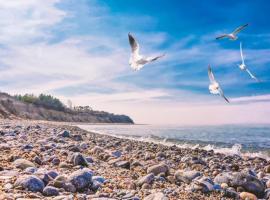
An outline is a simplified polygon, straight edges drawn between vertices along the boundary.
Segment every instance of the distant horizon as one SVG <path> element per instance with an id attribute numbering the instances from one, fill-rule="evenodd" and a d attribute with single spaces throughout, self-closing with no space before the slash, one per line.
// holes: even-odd
<path id="1" fill-rule="evenodd" d="M 65 103 L 70 99 L 74 105 L 88 105 L 97 110 L 102 110 L 113 113 L 129 115 L 136 123 L 157 124 L 257 124 L 270 124 L 270 28 L 269 23 L 266 19 L 270 18 L 269 8 L 270 2 L 266 0 L 258 1 L 247 0 L 219 2 L 210 0 L 206 3 L 193 0 L 186 2 L 181 2 L 174 0 L 167 2 L 156 0 L 155 4 L 145 1 L 103 0 L 79 0 L 75 2 L 71 0 L 30 1 L 0 1 L 0 68 L 1 74 L 0 89 L 10 94 L 43 93 L 55 96 Z M 154 62 L 135 72 L 131 69 L 128 63 L 131 49 L 128 40 L 129 31 L 133 34 L 140 44 L 141 52 L 146 55 L 158 55 L 165 52 L 166 56 Z M 230 104 L 226 103 L 220 96 L 211 95 L 208 90 L 209 80 L 206 72 L 209 63 L 226 96 L 230 100 Z M 262 82 L 258 83 L 250 78 L 248 74 L 241 71 L 238 66 L 241 61 L 239 46 L 241 41 L 246 64 L 249 68 Z M 229 33 L 238 27 L 246 23 L 250 25 L 240 32 L 236 41 L 214 39 L 220 34 Z"/>

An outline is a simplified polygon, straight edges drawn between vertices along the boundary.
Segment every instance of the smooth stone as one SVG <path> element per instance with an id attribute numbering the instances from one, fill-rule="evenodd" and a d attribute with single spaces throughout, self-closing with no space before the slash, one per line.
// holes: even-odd
<path id="1" fill-rule="evenodd" d="M 51 170 L 46 173 L 50 176 L 50 177 L 54 179 L 59 175 L 56 171 Z"/>
<path id="2" fill-rule="evenodd" d="M 85 158 L 81 153 L 77 152 L 78 153 L 74 153 L 71 158 L 71 162 L 72 162 L 74 166 L 80 165 L 83 166 L 88 166 L 88 164 Z"/>
<path id="3" fill-rule="evenodd" d="M 197 177 L 201 176 L 201 173 L 197 171 L 188 171 L 178 170 L 174 173 L 176 174 L 174 175 L 176 180 L 182 182 L 189 183 L 194 179 Z"/>
<path id="4" fill-rule="evenodd" d="M 54 157 L 52 161 L 52 164 L 55 165 L 59 165 L 60 163 L 60 159 L 58 157 Z"/>
<path id="5" fill-rule="evenodd" d="M 43 164 L 42 163 L 42 161 L 40 157 L 36 156 L 35 156 L 33 160 L 33 162 L 34 162 L 39 165 Z"/>
<path id="6" fill-rule="evenodd" d="M 248 200 L 246 199 L 251 200 L 257 200 L 257 198 L 254 194 L 247 192 L 241 192 L 240 195 L 240 199 L 244 200 Z"/>
<path id="7" fill-rule="evenodd" d="M 270 173 L 270 165 L 267 165 L 264 169 L 265 173 Z"/>
<path id="8" fill-rule="evenodd" d="M 264 192 L 265 188 L 264 183 L 257 178 L 251 175 L 245 173 L 239 172 L 235 174 L 230 184 L 232 185 L 230 186 L 236 187 L 240 186 L 244 188 L 245 191 L 255 194 L 256 196 L 261 198 L 262 197 L 264 196 Z"/>
<path id="9" fill-rule="evenodd" d="M 137 185 L 140 186 L 141 186 L 145 183 L 150 184 L 154 181 L 155 177 L 153 173 L 149 173 L 151 174 L 148 174 L 142 177 L 137 181 Z"/>
<path id="10" fill-rule="evenodd" d="M 94 161 L 92 157 L 89 156 L 85 158 L 88 163 L 94 163 Z"/>
<path id="11" fill-rule="evenodd" d="M 168 174 L 169 170 L 169 168 L 166 164 L 162 163 L 161 164 L 155 165 L 152 166 L 147 169 L 147 174 L 152 173 L 155 175 L 157 175 L 161 173 L 163 173 Z"/>
<path id="12" fill-rule="evenodd" d="M 222 189 L 227 189 L 229 187 L 227 183 L 223 183 L 220 185 Z"/>
<path id="13" fill-rule="evenodd" d="M 98 181 L 94 180 L 93 181 L 93 182 L 91 186 L 91 190 L 95 191 L 99 189 L 100 187 L 101 189 L 101 184 L 103 184 Z"/>
<path id="14" fill-rule="evenodd" d="M 162 192 L 159 192 L 151 194 L 147 196 L 142 200 L 168 200 L 168 199 Z"/>
<path id="15" fill-rule="evenodd" d="M 103 183 L 107 180 L 103 177 L 101 176 L 93 176 L 92 179 L 93 181 L 97 181 L 101 183 Z"/>
<path id="16" fill-rule="evenodd" d="M 18 178 L 15 183 L 15 187 L 20 187 L 24 189 L 26 189 L 33 192 L 42 192 L 44 188 L 44 184 L 43 181 L 36 176 L 32 175 L 28 175 L 30 176 L 23 176 Z"/>
<path id="17" fill-rule="evenodd" d="M 66 177 L 62 175 L 59 175 L 53 180 L 52 185 L 55 187 L 60 188 L 64 187 L 65 184 L 67 179 Z"/>
<path id="18" fill-rule="evenodd" d="M 25 169 L 24 172 L 27 173 L 32 174 L 36 172 L 37 170 L 37 168 L 35 167 L 29 167 Z"/>
<path id="19" fill-rule="evenodd" d="M 124 168 L 126 169 L 130 169 L 130 162 L 128 161 L 118 161 L 114 163 L 114 166 Z"/>
<path id="20" fill-rule="evenodd" d="M 231 173 L 223 172 L 225 173 L 221 173 L 217 175 L 214 179 L 214 182 L 218 184 L 220 184 L 224 183 L 229 184 L 229 183 L 233 178 L 233 177 L 232 173 Z"/>
<path id="21" fill-rule="evenodd" d="M 13 162 L 13 163 L 15 167 L 23 170 L 29 167 L 35 167 L 35 164 L 30 161 L 29 161 L 25 159 L 18 159 Z"/>
<path id="22" fill-rule="evenodd" d="M 102 147 L 96 146 L 92 149 L 91 148 L 91 153 L 97 155 L 98 155 L 104 152 L 104 149 Z"/>
<path id="23" fill-rule="evenodd" d="M 68 177 L 68 181 L 72 183 L 75 187 L 77 191 L 81 191 L 87 188 L 89 188 L 90 185 L 91 187 L 92 181 L 93 172 L 89 169 L 85 168 L 86 169 L 78 170 L 74 172 Z"/>
<path id="24" fill-rule="evenodd" d="M 70 135 L 71 135 L 69 131 L 65 130 L 59 133 L 60 138 L 61 137 L 70 137 Z"/>
<path id="25" fill-rule="evenodd" d="M 69 183 L 65 183 L 63 187 L 67 193 L 68 192 L 75 193 L 76 191 L 76 190 L 75 186 L 71 183 L 67 182 Z"/>
<path id="26" fill-rule="evenodd" d="M 111 152 L 111 155 L 117 158 L 121 157 L 122 156 L 122 152 L 120 151 L 115 151 Z"/>
<path id="27" fill-rule="evenodd" d="M 58 196 L 59 194 L 59 190 L 56 188 L 52 186 L 46 186 L 43 190 L 43 194 L 46 196 Z"/>

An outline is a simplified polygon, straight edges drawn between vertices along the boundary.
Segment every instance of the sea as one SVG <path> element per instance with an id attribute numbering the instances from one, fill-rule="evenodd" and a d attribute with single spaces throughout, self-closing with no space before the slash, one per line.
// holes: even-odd
<path id="1" fill-rule="evenodd" d="M 79 127 L 86 130 L 102 134 L 106 134 L 117 137 L 148 142 L 160 143 L 166 145 L 176 145 L 185 148 L 201 148 L 207 150 L 213 150 L 216 152 L 227 154 L 237 154 L 241 156 L 262 157 L 268 160 L 270 159 L 270 125 L 257 124 L 255 125 L 229 125 L 207 126 L 188 126 L 166 125 L 100 125 L 78 124 Z"/>

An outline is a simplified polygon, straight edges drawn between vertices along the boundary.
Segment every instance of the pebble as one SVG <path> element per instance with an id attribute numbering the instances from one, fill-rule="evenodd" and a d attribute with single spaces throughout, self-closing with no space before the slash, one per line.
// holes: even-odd
<path id="1" fill-rule="evenodd" d="M 85 169 L 79 170 L 78 170 L 74 172 L 68 177 L 68 181 L 72 183 L 75 187 L 77 191 L 82 191 L 89 187 L 92 183 L 92 178 L 93 174 L 92 171 L 86 168 Z"/>
<path id="2" fill-rule="evenodd" d="M 176 180 L 182 182 L 189 183 L 194 179 L 197 177 L 198 177 L 202 174 L 200 172 L 196 171 L 187 171 L 179 170 L 175 172 L 175 176 L 174 174 Z"/>
<path id="3" fill-rule="evenodd" d="M 159 192 L 151 194 L 147 196 L 142 200 L 168 200 L 168 199 L 162 192 Z"/>
<path id="4" fill-rule="evenodd" d="M 81 153 L 77 152 L 78 153 L 74 153 L 71 158 L 71 161 L 75 167 L 77 165 L 86 166 L 87 168 L 88 164 L 87 161 L 83 155 Z"/>
<path id="5" fill-rule="evenodd" d="M 168 174 L 169 170 L 169 168 L 166 164 L 162 163 L 161 164 L 155 165 L 152 166 L 147 169 L 147 174 L 152 173 L 155 175 L 157 175 L 161 173 L 163 173 Z"/>
<path id="6" fill-rule="evenodd" d="M 43 190 L 43 194 L 46 196 L 58 196 L 59 194 L 59 190 L 56 188 L 52 186 L 46 186 Z"/>
<path id="7" fill-rule="evenodd" d="M 13 162 L 13 163 L 16 168 L 19 168 L 23 170 L 29 167 L 35 167 L 35 164 L 30 161 L 29 161 L 25 159 L 18 159 Z"/>
<path id="8" fill-rule="evenodd" d="M 137 181 L 137 185 L 140 186 L 141 186 L 146 183 L 149 184 L 150 184 L 154 181 L 155 177 L 153 173 L 149 173 L 151 174 L 148 174 L 142 177 Z"/>
<path id="9" fill-rule="evenodd" d="M 257 200 L 257 198 L 254 194 L 246 192 L 241 192 L 240 195 L 240 199 L 245 200 Z"/>
<path id="10" fill-rule="evenodd" d="M 20 177 L 18 178 L 15 183 L 15 187 L 20 187 L 18 188 L 26 189 L 33 192 L 42 192 L 44 187 L 44 185 L 43 181 L 36 176 L 32 175 L 28 175 L 30 176 L 26 176 Z"/>

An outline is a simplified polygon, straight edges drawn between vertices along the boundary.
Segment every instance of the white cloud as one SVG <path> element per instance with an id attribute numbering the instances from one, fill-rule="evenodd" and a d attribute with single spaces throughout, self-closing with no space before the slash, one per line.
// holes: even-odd
<path id="1" fill-rule="evenodd" d="M 0 51 L 0 58 L 2 67 L 1 78 L 5 84 L 1 86 L 1 90 L 11 93 L 33 93 L 37 94 L 43 92 L 54 94 L 64 100 L 70 99 L 76 104 L 90 105 L 97 109 L 131 115 L 138 123 L 181 123 L 189 124 L 208 123 L 212 124 L 224 122 L 265 122 L 265 117 L 270 111 L 262 107 L 268 103 L 259 104 L 254 102 L 249 106 L 242 104 L 225 105 L 221 98 L 215 98 L 207 94 L 207 73 L 205 79 L 184 81 L 183 85 L 189 86 L 193 85 L 198 86 L 202 85 L 206 87 L 205 96 L 181 90 L 163 89 L 161 78 L 153 75 L 148 81 L 157 80 L 157 88 L 147 89 L 128 80 L 120 82 L 116 81 L 118 77 L 134 74 L 128 67 L 129 47 L 127 40 L 128 26 L 129 21 L 122 16 L 118 16 L 117 26 L 110 25 L 109 29 L 102 27 L 106 22 L 110 22 L 115 18 L 110 18 L 109 10 L 104 7 L 98 7 L 97 2 L 88 7 L 84 8 L 89 16 L 89 26 L 93 25 L 97 30 L 103 29 L 102 33 L 90 32 L 84 36 L 68 36 L 60 41 L 53 43 L 49 40 L 55 36 L 52 29 L 60 25 L 62 21 L 68 17 L 75 17 L 75 13 L 65 11 L 56 6 L 62 0 L 12 0 L 8 1 L 0 0 L 0 43 L 3 47 Z M 189 43 L 196 39 L 192 34 L 169 46 L 163 51 L 167 54 L 165 58 L 154 64 L 164 68 L 173 65 L 183 66 L 186 64 L 210 62 L 218 66 L 236 62 L 240 59 L 238 50 L 224 49 L 214 42 L 207 43 L 204 41 L 191 47 L 187 47 Z M 142 45 L 142 52 L 149 54 L 155 54 L 160 53 L 160 47 L 170 40 L 170 36 L 166 33 L 146 33 L 138 31 L 135 35 Z M 60 89 L 75 90 L 81 86 L 86 86 L 82 93 L 75 96 L 71 93 L 66 94 Z M 253 54 L 266 56 L 269 50 L 260 51 L 246 50 L 247 56 L 252 58 Z M 154 24 L 154 20 L 148 16 L 142 16 L 138 20 L 147 24 Z M 226 80 L 221 83 L 230 84 L 238 80 L 232 76 L 228 77 L 224 76 Z M 233 100 L 233 102 L 240 103 L 251 100 L 247 97 Z M 201 71 L 208 66 L 193 67 L 192 72 Z M 248 114 L 254 109 L 258 112 L 248 119 Z M 269 58 L 262 58 L 260 64 L 269 62 Z M 95 87 L 98 91 L 92 91 L 86 87 L 89 85 Z M 110 31 L 110 28 L 122 30 L 122 32 Z M 143 71 L 133 75 L 144 76 Z M 69 24 L 73 27 L 80 26 L 77 24 Z M 103 88 L 111 92 L 101 92 Z M 99 17 L 101 10 L 103 15 Z M 263 99 L 265 97 L 253 97 Z M 172 81 L 165 78 L 167 82 Z"/>

